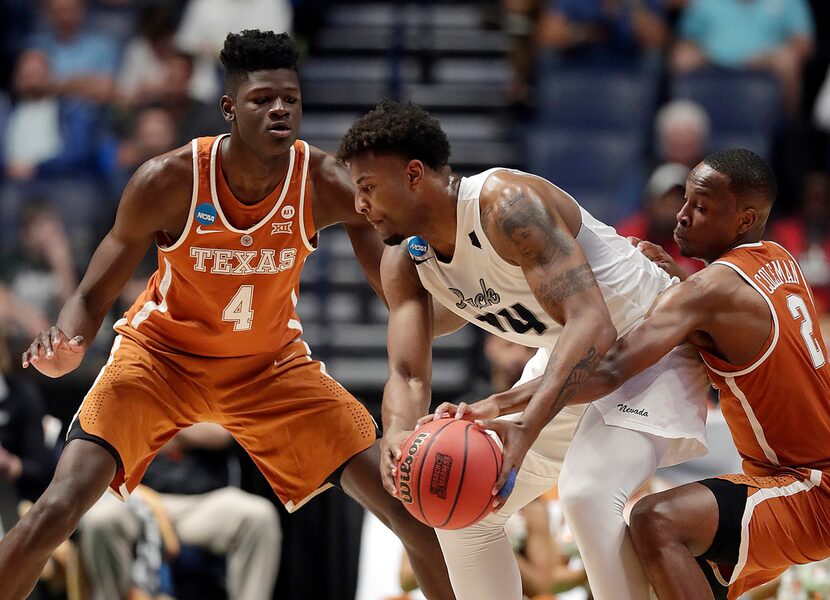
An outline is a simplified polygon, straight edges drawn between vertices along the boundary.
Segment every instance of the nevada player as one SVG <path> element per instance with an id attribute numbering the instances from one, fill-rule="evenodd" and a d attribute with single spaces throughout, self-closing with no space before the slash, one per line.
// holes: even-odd
<path id="1" fill-rule="evenodd" d="M 672 279 L 619 236 L 580 207 L 568 194 L 540 177 L 498 167 L 468 178 L 455 177 L 448 166 L 449 144 L 438 122 L 414 104 L 386 101 L 354 124 L 342 141 L 339 156 L 348 161 L 357 192 L 355 204 L 390 246 L 384 254 L 381 275 L 390 310 L 388 342 L 391 374 L 383 398 L 384 437 L 381 469 L 387 490 L 394 494 L 393 470 L 401 442 L 428 408 L 431 371 L 432 299 L 466 321 L 513 342 L 541 349 L 528 365 L 523 380 L 545 374 L 524 412 L 492 423 L 505 442 L 505 462 L 496 487 L 506 482 L 511 469 L 518 469 L 514 490 L 499 511 L 468 529 L 438 532 L 456 595 L 462 599 L 521 599 L 521 578 L 502 526 L 509 516 L 554 485 L 562 468 L 559 489 L 566 515 L 585 562 L 594 597 L 600 600 L 648 599 L 648 585 L 628 536 L 622 510 L 626 499 L 659 467 L 703 453 L 706 378 L 694 348 L 683 346 L 616 393 L 587 408 L 564 408 L 616 338 L 641 320 L 658 294 L 672 284 Z"/>

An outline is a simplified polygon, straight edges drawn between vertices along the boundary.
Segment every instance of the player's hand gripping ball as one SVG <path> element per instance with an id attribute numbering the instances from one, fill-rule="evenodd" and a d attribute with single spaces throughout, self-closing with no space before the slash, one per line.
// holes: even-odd
<path id="1" fill-rule="evenodd" d="M 490 513 L 493 501 L 492 490 L 502 466 L 502 452 L 497 438 L 470 421 L 451 418 L 445 418 L 432 421 L 416 429 L 401 447 L 401 459 L 397 465 L 395 482 L 402 502 L 409 512 L 424 524 L 440 529 L 460 529 L 476 523 Z"/>

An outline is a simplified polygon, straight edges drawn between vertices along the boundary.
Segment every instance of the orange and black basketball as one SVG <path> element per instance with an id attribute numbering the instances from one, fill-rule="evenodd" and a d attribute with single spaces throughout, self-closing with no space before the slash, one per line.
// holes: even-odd
<path id="1" fill-rule="evenodd" d="M 402 446 L 402 457 L 397 466 L 396 483 L 400 499 L 411 514 L 427 525 L 443 529 L 460 529 L 478 522 L 490 512 L 493 499 L 491 492 L 502 465 L 502 451 L 493 436 L 471 422 L 452 418 L 445 418 L 430 422 L 415 430 Z"/>

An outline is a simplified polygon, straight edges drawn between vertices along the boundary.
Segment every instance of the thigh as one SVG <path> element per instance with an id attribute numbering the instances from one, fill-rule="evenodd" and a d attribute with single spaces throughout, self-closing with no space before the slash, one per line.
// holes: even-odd
<path id="1" fill-rule="evenodd" d="M 579 497 L 591 496 L 604 501 L 612 502 L 622 515 L 623 507 L 629 496 L 638 490 L 654 473 L 664 454 L 671 445 L 671 440 L 639 431 L 606 424 L 601 413 L 592 405 L 588 405 L 563 463 L 560 485 L 560 494 L 571 496 L 580 489 Z"/>
<path id="2" fill-rule="evenodd" d="M 302 342 L 296 342 L 286 347 L 279 357 L 253 372 L 244 365 L 237 373 L 238 382 L 222 390 L 217 417 L 220 424 L 230 431 L 251 456 L 289 511 L 295 510 L 317 492 L 328 487 L 327 478 L 350 458 L 372 446 L 377 438 L 377 427 L 372 417 L 362 404 L 326 373 L 323 364 L 310 358 L 307 346 Z"/>
<path id="3" fill-rule="evenodd" d="M 191 409 L 194 401 L 192 393 L 179 374 L 170 368 L 169 362 L 129 337 L 117 335 L 110 356 L 83 401 L 69 427 L 67 442 L 78 439 L 94 442 L 108 451 L 118 464 L 110 486 L 113 492 L 124 499 L 137 486 L 154 455 L 179 429 L 193 423 L 197 418 Z"/>

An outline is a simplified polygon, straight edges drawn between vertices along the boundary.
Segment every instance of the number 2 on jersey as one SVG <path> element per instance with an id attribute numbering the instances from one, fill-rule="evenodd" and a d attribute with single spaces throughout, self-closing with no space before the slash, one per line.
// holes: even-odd
<path id="1" fill-rule="evenodd" d="M 244 331 L 251 330 L 254 313 L 252 308 L 252 304 L 254 285 L 242 285 L 226 306 L 222 313 L 222 317 L 223 321 L 234 323 L 233 331 Z"/>
<path id="2" fill-rule="evenodd" d="M 790 313 L 794 320 L 801 320 L 800 331 L 815 368 L 817 369 L 821 367 L 825 364 L 825 359 L 820 345 L 814 334 L 813 324 L 805 302 L 803 298 L 796 294 L 791 294 L 787 296 L 787 305 Z"/>

